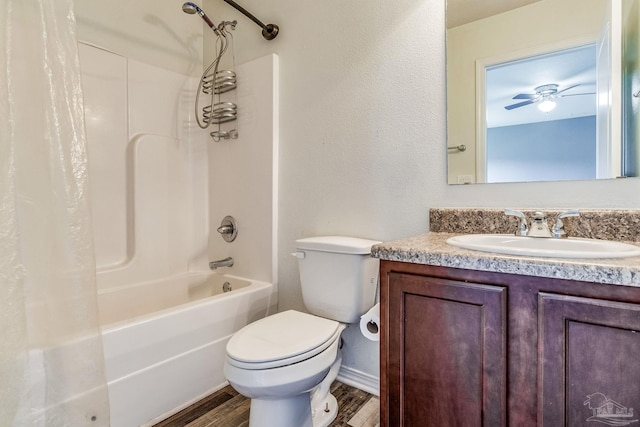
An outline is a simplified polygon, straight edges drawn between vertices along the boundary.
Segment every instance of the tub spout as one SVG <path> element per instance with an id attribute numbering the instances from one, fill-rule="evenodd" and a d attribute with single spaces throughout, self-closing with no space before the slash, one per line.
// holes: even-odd
<path id="1" fill-rule="evenodd" d="M 234 261 L 232 257 L 228 257 L 220 260 L 210 261 L 209 266 L 211 270 L 215 270 L 220 267 L 231 267 L 234 265 Z"/>

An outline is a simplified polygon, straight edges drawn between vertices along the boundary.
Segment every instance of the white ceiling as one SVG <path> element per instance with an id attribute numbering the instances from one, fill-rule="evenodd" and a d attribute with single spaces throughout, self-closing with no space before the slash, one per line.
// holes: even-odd
<path id="1" fill-rule="evenodd" d="M 450 28 L 461 25 L 521 7 L 531 3 L 534 3 L 541 0 L 447 0 L 447 28 Z"/>

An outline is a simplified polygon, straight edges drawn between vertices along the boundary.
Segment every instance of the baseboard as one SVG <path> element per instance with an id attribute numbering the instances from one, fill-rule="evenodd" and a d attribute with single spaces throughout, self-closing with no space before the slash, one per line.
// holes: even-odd
<path id="1" fill-rule="evenodd" d="M 378 396 L 380 395 L 379 386 L 379 377 L 374 376 L 352 368 L 346 366 L 342 366 L 338 374 L 337 380 L 348 385 Z"/>

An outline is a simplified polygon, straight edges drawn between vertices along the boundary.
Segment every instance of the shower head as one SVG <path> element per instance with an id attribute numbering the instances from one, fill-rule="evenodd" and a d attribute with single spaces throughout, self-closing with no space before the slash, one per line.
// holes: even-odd
<path id="1" fill-rule="evenodd" d="M 204 12 L 199 6 L 192 2 L 185 2 L 182 7 L 183 12 L 190 14 L 198 14 L 216 34 L 220 35 L 218 30 L 216 26 L 208 17 Z"/>
<path id="2" fill-rule="evenodd" d="M 183 12 L 190 14 L 194 14 L 198 12 L 198 11 L 202 12 L 200 8 L 195 4 L 191 2 L 187 2 L 183 4 L 182 8 Z"/>

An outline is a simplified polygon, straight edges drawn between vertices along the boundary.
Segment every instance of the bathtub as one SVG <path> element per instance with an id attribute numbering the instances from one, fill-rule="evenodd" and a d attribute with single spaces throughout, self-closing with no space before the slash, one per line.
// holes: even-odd
<path id="1" fill-rule="evenodd" d="M 269 314 L 275 302 L 273 284 L 235 277 L 208 273 L 190 273 L 181 276 L 102 291 L 98 295 L 110 403 L 111 427 L 131 427 L 143 425 L 152 425 L 226 385 L 222 370 L 226 344 L 231 335 L 245 325 Z"/>

